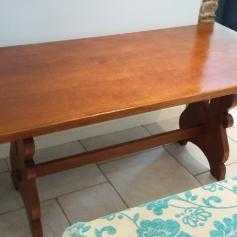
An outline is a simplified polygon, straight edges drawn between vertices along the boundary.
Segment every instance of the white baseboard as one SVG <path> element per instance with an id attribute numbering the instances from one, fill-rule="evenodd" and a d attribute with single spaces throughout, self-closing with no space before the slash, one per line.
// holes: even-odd
<path id="1" fill-rule="evenodd" d="M 185 106 L 178 106 L 167 109 L 141 114 L 120 119 L 113 120 L 106 122 L 68 130 L 61 132 L 54 133 L 47 135 L 40 136 L 35 138 L 37 149 L 41 149 L 66 143 L 73 141 L 95 136 L 101 135 L 123 130 L 134 127 L 156 122 L 163 121 L 170 118 L 179 116 L 183 110 Z M 6 158 L 9 153 L 9 144 L 0 144 L 0 158 Z"/>

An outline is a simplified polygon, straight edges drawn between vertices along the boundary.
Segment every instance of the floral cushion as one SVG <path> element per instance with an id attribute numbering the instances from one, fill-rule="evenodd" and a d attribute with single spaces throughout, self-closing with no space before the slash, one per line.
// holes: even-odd
<path id="1" fill-rule="evenodd" d="M 214 237 L 237 237 L 237 177 L 211 184 L 189 191 L 151 202 L 137 207 L 113 214 L 88 222 L 80 222 L 73 225 L 66 230 L 63 237 L 151 237 L 203 237 L 207 236 Z"/>

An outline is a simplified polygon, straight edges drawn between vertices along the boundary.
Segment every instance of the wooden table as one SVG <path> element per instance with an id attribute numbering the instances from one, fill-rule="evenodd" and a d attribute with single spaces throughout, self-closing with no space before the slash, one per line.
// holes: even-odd
<path id="1" fill-rule="evenodd" d="M 219 180 L 225 177 L 225 167 L 224 163 L 228 157 L 228 142 L 226 132 L 226 128 L 232 125 L 233 119 L 228 113 L 228 109 L 236 105 L 237 81 L 237 34 L 221 25 L 204 25 L 192 26 L 112 36 L 23 46 L 0 48 L 0 142 L 11 142 L 10 154 L 12 169 L 12 178 L 15 186 L 22 195 L 28 215 L 34 237 L 42 237 L 41 213 L 36 181 L 38 177 L 73 168 L 82 165 L 103 160 L 157 146 L 165 143 L 178 142 L 184 144 L 188 141 L 193 142 L 205 153 L 210 165 L 211 173 Z M 181 104 L 188 104 L 180 119 L 180 129 L 173 131 L 106 148 L 40 164 L 34 164 L 33 157 L 35 149 L 33 137 L 44 134 L 122 117 L 173 106 Z"/>

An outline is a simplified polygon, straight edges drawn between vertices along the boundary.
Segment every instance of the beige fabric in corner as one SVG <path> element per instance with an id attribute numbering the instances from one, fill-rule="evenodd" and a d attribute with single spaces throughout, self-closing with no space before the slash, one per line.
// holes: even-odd
<path id="1" fill-rule="evenodd" d="M 199 22 L 210 22 L 214 21 L 215 16 L 215 12 L 218 6 L 218 0 L 203 0 L 202 6 L 201 6 L 199 18 Z"/>

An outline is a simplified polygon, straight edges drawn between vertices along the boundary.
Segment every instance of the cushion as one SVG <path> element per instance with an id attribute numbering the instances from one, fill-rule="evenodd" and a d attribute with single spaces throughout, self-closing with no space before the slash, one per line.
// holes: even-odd
<path id="1" fill-rule="evenodd" d="M 151 237 L 203 237 L 207 236 L 214 237 L 222 237 L 226 236 L 237 237 L 237 177 L 214 183 L 189 191 L 184 192 L 180 194 L 175 194 L 165 198 L 144 204 L 137 207 L 116 213 L 88 222 L 78 222 L 68 228 L 62 237 Z"/>

